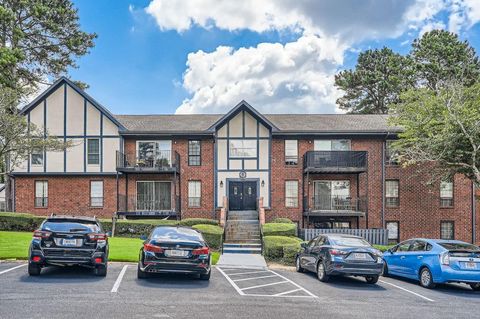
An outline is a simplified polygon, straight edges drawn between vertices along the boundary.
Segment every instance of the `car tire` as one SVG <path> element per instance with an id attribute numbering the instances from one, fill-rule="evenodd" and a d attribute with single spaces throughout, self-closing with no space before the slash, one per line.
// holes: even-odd
<path id="1" fill-rule="evenodd" d="M 322 282 L 328 282 L 330 278 L 330 277 L 326 272 L 326 267 L 323 261 L 319 261 L 317 265 L 317 278 Z"/>
<path id="2" fill-rule="evenodd" d="M 384 261 L 383 265 L 382 274 L 383 277 L 390 277 L 389 271 L 388 270 L 388 266 L 386 262 Z"/>
<path id="3" fill-rule="evenodd" d="M 200 274 L 200 278 L 199 276 L 200 280 L 202 280 L 209 281 L 211 276 L 211 270 L 206 274 Z"/>
<path id="4" fill-rule="evenodd" d="M 302 266 L 301 268 L 300 262 L 300 258 L 298 255 L 295 262 L 296 267 L 296 271 L 300 273 L 303 273 L 304 272 L 304 268 Z"/>
<path id="5" fill-rule="evenodd" d="M 367 283 L 370 284 L 376 284 L 378 282 L 379 278 L 379 276 L 378 275 L 375 275 L 371 276 L 366 276 L 365 278 Z"/>
<path id="6" fill-rule="evenodd" d="M 140 269 L 140 267 L 138 264 L 137 271 L 137 279 L 144 279 L 148 277 L 148 274 Z"/>
<path id="7" fill-rule="evenodd" d="M 435 283 L 433 281 L 433 277 L 430 271 L 427 267 L 425 267 L 420 270 L 419 280 L 421 286 L 428 289 L 431 289 L 435 287 Z"/>
<path id="8" fill-rule="evenodd" d="M 41 271 L 41 267 L 35 264 L 29 263 L 28 266 L 28 274 L 31 276 L 36 276 L 40 275 Z"/>
<path id="9" fill-rule="evenodd" d="M 480 291 L 480 283 L 471 283 L 470 286 L 473 291 Z"/>
<path id="10" fill-rule="evenodd" d="M 97 276 L 105 277 L 107 274 L 107 265 L 97 265 L 94 270 L 94 274 Z"/>

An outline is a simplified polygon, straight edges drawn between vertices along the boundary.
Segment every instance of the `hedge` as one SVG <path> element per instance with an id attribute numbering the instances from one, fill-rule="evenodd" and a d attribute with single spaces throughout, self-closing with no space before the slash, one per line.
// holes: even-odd
<path id="1" fill-rule="evenodd" d="M 393 247 L 395 246 L 393 245 L 373 245 L 373 247 L 381 251 L 382 252 L 384 252 Z"/>
<path id="2" fill-rule="evenodd" d="M 289 261 L 296 252 L 300 250 L 300 244 L 302 241 L 301 239 L 296 237 L 278 236 L 263 236 L 264 248 L 264 254 L 265 258 L 269 260 L 282 261 L 289 263 Z"/>
<path id="3" fill-rule="evenodd" d="M 222 243 L 223 231 L 224 233 L 223 228 L 218 226 L 206 224 L 199 224 L 191 227 L 201 232 L 203 236 L 210 248 L 214 249 L 218 249 L 221 247 Z"/>
<path id="4" fill-rule="evenodd" d="M 202 218 L 188 218 L 181 220 L 179 223 L 179 225 L 192 227 L 192 226 L 201 224 L 204 225 L 213 225 L 218 226 L 219 222 L 217 220 Z"/>
<path id="5" fill-rule="evenodd" d="M 26 231 L 30 232 L 36 230 L 45 219 L 47 217 L 36 216 L 31 214 L 19 213 L 14 213 L 2 212 L 0 215 L 0 230 L 11 231 Z"/>
<path id="6" fill-rule="evenodd" d="M 262 228 L 263 232 L 263 236 L 296 236 L 296 226 L 295 224 L 285 223 L 265 223 Z"/>
<path id="7" fill-rule="evenodd" d="M 277 218 L 273 219 L 270 223 L 280 223 L 293 224 L 295 223 L 291 220 L 287 218 Z"/>

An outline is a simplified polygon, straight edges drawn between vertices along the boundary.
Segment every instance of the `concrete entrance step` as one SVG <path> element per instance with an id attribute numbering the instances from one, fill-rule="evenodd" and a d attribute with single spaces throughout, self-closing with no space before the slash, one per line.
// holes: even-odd
<path id="1" fill-rule="evenodd" d="M 227 242 L 223 244 L 223 247 L 234 248 L 261 248 L 261 244 L 259 243 L 238 243 L 240 242 L 234 243 Z"/>
<path id="2" fill-rule="evenodd" d="M 224 254 L 228 253 L 235 254 L 261 254 L 261 247 L 233 247 L 229 246 L 225 247 L 224 245 L 223 252 Z"/>
<path id="3" fill-rule="evenodd" d="M 261 244 L 261 240 L 259 238 L 257 239 L 248 238 L 246 239 L 238 239 L 230 238 L 232 239 L 228 239 L 225 241 L 231 244 Z"/>

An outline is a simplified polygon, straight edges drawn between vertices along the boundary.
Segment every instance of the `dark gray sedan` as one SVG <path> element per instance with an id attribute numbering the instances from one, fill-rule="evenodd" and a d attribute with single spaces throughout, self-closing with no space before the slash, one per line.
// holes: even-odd
<path id="1" fill-rule="evenodd" d="M 327 234 L 316 237 L 307 243 L 303 243 L 301 252 L 296 255 L 296 268 L 298 272 L 302 272 L 306 270 L 316 273 L 319 280 L 326 283 L 331 277 L 336 275 L 353 276 L 364 276 L 367 282 L 373 284 L 377 282 L 383 266 L 382 253 L 370 245 L 367 241 L 360 237 L 340 234 Z"/>

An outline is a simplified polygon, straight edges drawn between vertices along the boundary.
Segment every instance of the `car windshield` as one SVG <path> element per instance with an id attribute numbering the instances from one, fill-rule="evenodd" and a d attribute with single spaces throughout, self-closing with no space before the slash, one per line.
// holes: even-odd
<path id="1" fill-rule="evenodd" d="M 83 221 L 61 220 L 57 220 L 53 221 L 47 221 L 43 224 L 42 229 L 43 230 L 51 231 L 56 232 L 69 232 L 90 233 L 96 233 L 100 232 L 100 228 L 97 224 L 93 222 Z"/>
<path id="2" fill-rule="evenodd" d="M 157 240 L 176 240 L 197 241 L 204 241 L 202 235 L 196 231 L 192 229 L 185 228 L 167 227 L 157 227 L 153 232 L 150 239 Z"/>
<path id="3" fill-rule="evenodd" d="M 471 244 L 465 243 L 458 243 L 446 242 L 442 242 L 444 243 L 439 243 L 439 245 L 448 250 L 467 250 L 480 251 L 480 248 L 477 246 Z"/>
<path id="4" fill-rule="evenodd" d="M 339 246 L 360 247 L 370 247 L 370 244 L 365 240 L 361 238 L 351 237 L 330 237 L 329 239 L 332 244 L 335 245 Z"/>

